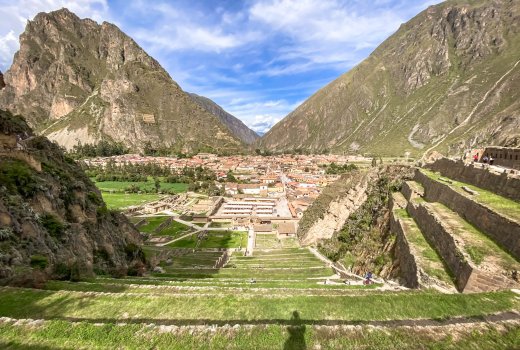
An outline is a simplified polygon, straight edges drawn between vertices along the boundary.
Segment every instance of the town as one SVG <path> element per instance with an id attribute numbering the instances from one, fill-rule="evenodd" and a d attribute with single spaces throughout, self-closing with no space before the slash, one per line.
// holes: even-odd
<path id="1" fill-rule="evenodd" d="M 359 156 L 325 155 L 230 156 L 223 157 L 208 153 L 200 153 L 190 158 L 160 157 L 144 156 L 133 154 L 88 159 L 84 162 L 91 167 L 104 168 L 110 163 L 116 166 L 132 164 L 154 164 L 177 171 L 187 168 L 204 167 L 216 174 L 215 186 L 222 190 L 223 196 L 206 196 L 191 192 L 162 196 L 156 200 L 123 208 L 128 216 L 138 217 L 144 215 L 177 215 L 187 220 L 209 226 L 213 223 L 223 226 L 238 227 L 251 230 L 255 233 L 274 233 L 280 236 L 295 236 L 299 221 L 305 211 L 320 194 L 326 186 L 337 180 L 346 169 L 353 169 L 370 165 L 372 159 Z"/>

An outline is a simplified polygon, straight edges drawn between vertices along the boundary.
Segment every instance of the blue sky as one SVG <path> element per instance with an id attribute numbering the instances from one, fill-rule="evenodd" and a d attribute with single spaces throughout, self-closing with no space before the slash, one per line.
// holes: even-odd
<path id="1" fill-rule="evenodd" d="M 9 66 L 18 47 L 18 35 L 23 31 L 27 19 L 33 18 L 37 13 L 66 7 L 80 16 L 114 23 L 131 36 L 151 55 L 156 58 L 185 91 L 194 92 L 212 99 L 256 131 L 263 132 L 285 116 L 316 91 L 364 59 L 386 38 L 405 22 L 430 5 L 441 2 L 437 0 L 225 0 L 216 1 L 178 0 L 172 1 L 88 0 L 63 1 L 59 0 L 0 0 L 0 70 L 5 71 Z"/>

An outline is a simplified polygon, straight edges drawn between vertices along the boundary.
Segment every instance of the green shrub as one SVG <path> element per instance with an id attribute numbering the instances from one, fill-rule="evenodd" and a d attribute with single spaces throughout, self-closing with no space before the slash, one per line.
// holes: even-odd
<path id="1" fill-rule="evenodd" d="M 88 192 L 87 197 L 89 201 L 96 205 L 102 205 L 103 203 L 103 202 L 99 195 L 94 192 Z"/>
<path id="2" fill-rule="evenodd" d="M 35 268 L 44 269 L 48 266 L 48 261 L 47 257 L 40 255 L 32 255 L 31 258 L 30 263 L 31 267 Z"/>
<path id="3" fill-rule="evenodd" d="M 9 192 L 14 193 L 18 193 L 25 197 L 30 197 L 38 190 L 38 182 L 31 169 L 26 163 L 18 160 L 2 160 L 0 163 L 0 184 L 6 187 Z"/>
<path id="4" fill-rule="evenodd" d="M 0 229 L 0 241 L 4 241 L 7 240 L 13 236 L 13 232 L 11 228 L 4 228 Z"/>
<path id="5" fill-rule="evenodd" d="M 56 217 L 50 214 L 45 214 L 40 218 L 40 222 L 42 225 L 52 237 L 58 238 L 62 236 L 64 234 L 65 230 L 65 225 L 59 221 Z"/>
<path id="6" fill-rule="evenodd" d="M 54 271 L 56 278 L 62 280 L 66 280 L 70 279 L 71 271 L 70 267 L 66 264 L 62 262 L 58 262 L 55 266 Z"/>
<path id="7" fill-rule="evenodd" d="M 81 274 L 79 265 L 76 261 L 72 266 L 70 270 L 70 281 L 75 282 L 77 282 L 81 280 Z"/>

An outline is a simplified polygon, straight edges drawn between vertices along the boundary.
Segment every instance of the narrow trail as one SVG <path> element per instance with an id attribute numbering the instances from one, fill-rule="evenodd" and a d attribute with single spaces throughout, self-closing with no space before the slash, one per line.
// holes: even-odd
<path id="1" fill-rule="evenodd" d="M 425 151 L 422 158 L 424 159 L 428 153 L 434 149 L 442 143 L 448 136 L 452 134 L 459 129 L 464 126 L 469 122 L 480 106 L 480 105 L 486 101 L 488 97 L 507 76 L 520 64 L 520 59 L 513 65 L 514 66 L 501 76 L 485 94 L 481 100 L 479 101 L 468 115 L 464 121 L 463 121 L 444 136 L 432 146 Z"/>

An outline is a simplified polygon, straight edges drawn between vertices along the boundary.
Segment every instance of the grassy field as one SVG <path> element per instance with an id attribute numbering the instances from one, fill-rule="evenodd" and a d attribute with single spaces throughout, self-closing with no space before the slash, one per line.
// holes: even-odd
<path id="1" fill-rule="evenodd" d="M 103 199 L 106 203 L 108 208 L 113 209 L 121 209 L 130 206 L 141 205 L 153 201 L 157 200 L 162 196 L 155 194 L 132 194 L 116 193 L 112 193 L 102 192 Z"/>
<path id="2" fill-rule="evenodd" d="M 165 236 L 169 236 L 173 238 L 177 237 L 190 231 L 191 229 L 190 227 L 181 223 L 174 221 L 172 221 L 168 226 L 164 228 L 159 232 L 155 235 Z"/>
<path id="3" fill-rule="evenodd" d="M 77 322 L 72 327 L 70 322 L 57 320 L 44 322 L 36 327 L 30 323 L 0 322 L 0 347 L 4 349 L 74 349 L 80 348 L 99 349 L 118 349 L 123 347 L 127 349 L 196 349 L 205 350 L 210 349 L 251 350 L 280 349 L 288 350 L 317 349 L 323 350 L 350 349 L 437 349 L 458 350 L 481 349 L 519 349 L 520 327 L 512 325 L 507 325 L 500 327 L 486 326 L 454 337 L 449 330 L 438 330 L 434 332 L 411 328 L 389 329 L 379 329 L 370 327 L 340 328 L 317 327 L 302 324 L 295 315 L 290 326 L 271 325 L 248 328 L 217 328 L 210 332 L 190 329 L 171 329 L 139 324 L 100 324 L 96 325 L 86 322 Z"/>
<path id="4" fill-rule="evenodd" d="M 92 179 L 97 187 L 103 192 L 124 192 L 126 188 L 134 185 L 138 187 L 143 191 L 147 191 L 147 192 L 155 190 L 155 184 L 152 179 L 146 182 L 122 182 L 112 181 L 96 182 Z M 169 191 L 173 191 L 177 193 L 182 193 L 187 191 L 188 184 L 182 183 L 172 183 L 160 182 L 160 190 Z"/>
<path id="5" fill-rule="evenodd" d="M 241 294 L 221 296 L 217 293 L 213 295 L 173 295 L 167 294 L 153 295 L 107 294 L 88 294 L 72 291 L 27 290 L 15 288 L 3 288 L 0 294 L 0 315 L 15 318 L 60 319 L 96 322 L 116 322 L 122 318 L 137 322 L 163 324 L 225 324 L 229 322 L 236 323 L 252 323 L 272 320 L 281 325 L 290 320 L 291 313 L 295 310 L 299 312 L 302 322 L 309 324 L 316 322 L 360 322 L 392 319 L 397 320 L 426 318 L 441 319 L 457 316 L 479 316 L 504 311 L 518 309 L 520 302 L 514 293 L 509 291 L 490 293 L 473 294 L 405 293 L 372 294 L 349 296 L 272 296 L 268 298 L 259 298 L 253 295 Z"/>
<path id="6" fill-rule="evenodd" d="M 152 233 L 163 223 L 171 217 L 167 216 L 158 216 L 156 217 L 147 217 L 143 218 L 145 219 L 147 223 L 146 224 L 139 227 L 139 231 L 148 233 Z"/>
<path id="7" fill-rule="evenodd" d="M 457 349 L 517 349 L 520 326 L 504 324 L 499 328 L 480 328 L 476 331 L 468 330 L 469 324 L 453 338 L 453 329 L 427 331 L 423 328 L 400 328 L 395 323 L 410 324 L 448 320 L 455 317 L 470 317 L 479 322 L 487 315 L 518 310 L 520 302 L 517 295 L 510 291 L 474 294 L 442 294 L 431 290 L 389 291 L 378 290 L 379 285 L 322 284 L 323 280 L 333 272 L 307 249 L 297 248 L 257 249 L 252 257 L 246 257 L 238 252 L 232 254 L 228 267 L 220 269 L 211 268 L 223 252 L 186 250 L 164 247 L 145 247 L 150 251 L 172 251 L 169 261 L 159 263 L 166 273 L 151 276 L 122 278 L 98 277 L 77 282 L 48 281 L 43 289 L 0 288 L 0 316 L 14 319 L 0 318 L 0 349 L 64 349 L 77 348 L 100 349 L 114 348 L 135 349 L 373 349 Z M 377 321 L 390 328 L 374 328 L 367 325 Z"/>
<path id="8" fill-rule="evenodd" d="M 241 231 L 210 231 L 209 230 L 198 246 L 198 248 L 245 248 L 247 244 L 247 232 Z M 199 235 L 195 234 L 169 244 L 170 247 L 181 248 L 196 248 Z"/>

